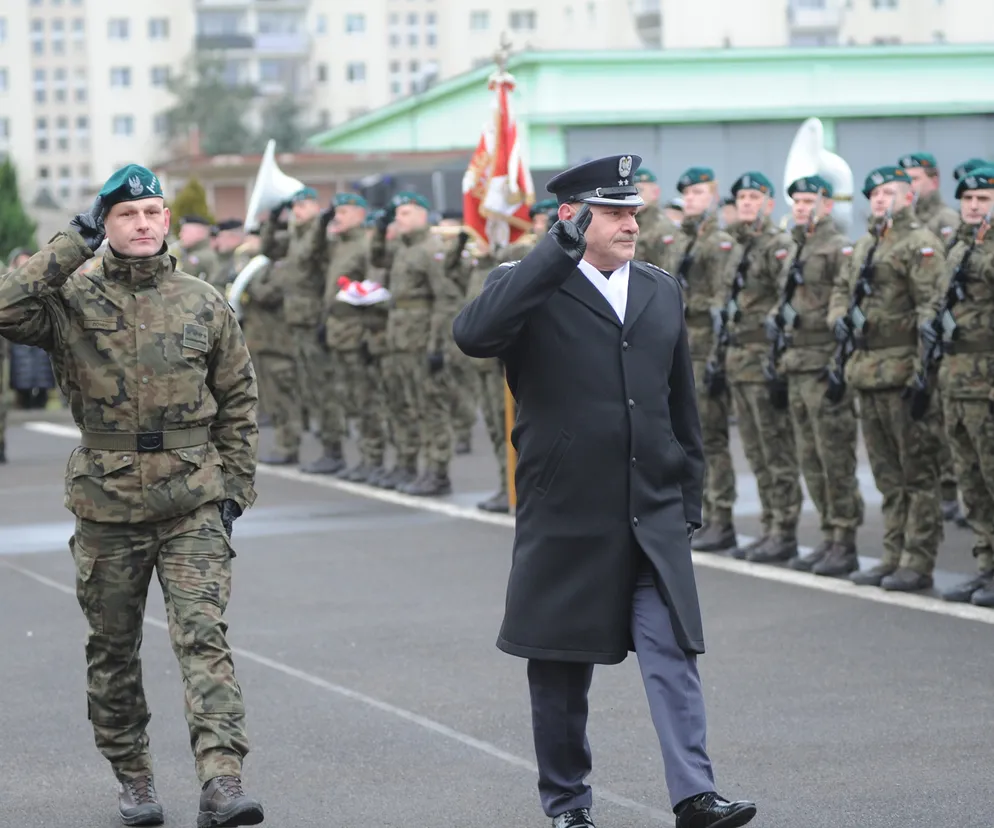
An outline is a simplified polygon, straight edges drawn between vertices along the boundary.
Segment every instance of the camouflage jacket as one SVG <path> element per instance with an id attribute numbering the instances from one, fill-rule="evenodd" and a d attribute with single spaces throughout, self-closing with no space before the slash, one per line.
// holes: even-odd
<path id="1" fill-rule="evenodd" d="M 212 248 L 210 240 L 207 239 L 188 249 L 180 248 L 176 266 L 177 270 L 194 276 L 213 285 L 216 280 L 216 275 L 220 265 L 217 254 Z"/>
<path id="2" fill-rule="evenodd" d="M 469 302 L 479 296 L 482 291 L 488 275 L 501 263 L 493 254 L 489 253 L 473 253 L 471 260 L 471 270 L 465 300 Z M 473 367 L 481 371 L 489 372 L 501 364 L 498 359 L 480 359 L 470 358 Z"/>
<path id="3" fill-rule="evenodd" d="M 648 204 L 635 215 L 639 228 L 639 235 L 635 255 L 636 260 L 647 262 L 672 273 L 675 266 L 674 255 L 678 247 L 676 243 L 681 229 L 669 218 L 658 204 Z"/>
<path id="4" fill-rule="evenodd" d="M 831 364 L 835 348 L 834 336 L 827 322 L 829 306 L 834 284 L 853 251 L 852 245 L 839 231 L 830 215 L 817 222 L 810 237 L 806 237 L 806 227 L 794 227 L 791 234 L 795 251 L 791 259 L 799 257 L 802 268 L 803 284 L 796 287 L 790 304 L 798 316 L 793 329 L 786 329 L 789 344 L 781 359 L 780 367 L 787 373 L 820 372 Z M 774 311 L 779 308 L 790 270 L 789 266 L 783 271 L 778 300 Z"/>
<path id="5" fill-rule="evenodd" d="M 941 194 L 936 190 L 917 200 L 915 207 L 917 219 L 942 241 L 944 248 L 948 253 L 956 239 L 956 232 L 960 222 L 960 217 L 956 210 L 944 204 L 941 198 Z"/>
<path id="6" fill-rule="evenodd" d="M 953 347 L 945 352 L 940 363 L 939 382 L 945 396 L 955 399 L 988 399 L 994 388 L 994 233 L 988 232 L 983 241 L 975 245 L 965 268 L 967 299 L 954 305 L 951 311 L 956 323 Z M 937 314 L 944 303 L 951 279 L 973 242 L 975 226 L 961 225 L 933 301 L 932 310 Z"/>
<path id="7" fill-rule="evenodd" d="M 400 236 L 395 244 L 388 244 L 381 233 L 374 234 L 370 248 L 372 262 L 387 269 L 388 286 L 392 296 L 387 325 L 387 349 L 391 352 L 445 352 L 451 335 L 451 324 L 462 305 L 463 293 L 452 273 L 445 265 L 445 246 L 441 239 L 432 235 L 427 227 Z"/>
<path id="8" fill-rule="evenodd" d="M 371 306 L 355 306 L 335 299 L 342 286 L 339 280 L 357 281 L 361 282 L 366 279 L 369 268 L 369 254 L 365 231 L 361 228 L 353 228 L 335 236 L 330 246 L 330 259 L 327 271 L 323 301 L 326 330 L 326 343 L 331 350 L 350 351 L 359 349 L 364 340 L 368 317 L 378 315 L 386 319 L 387 303 Z"/>
<path id="9" fill-rule="evenodd" d="M 920 223 L 910 209 L 906 207 L 894 215 L 891 228 L 885 232 L 875 252 L 870 295 L 862 300 L 860 307 L 867 320 L 865 334 L 846 366 L 846 379 L 857 390 L 875 390 L 904 387 L 920 364 L 918 325 L 931 318 L 931 306 L 944 263 L 944 256 L 939 239 Z M 863 263 L 874 243 L 875 235 L 871 231 L 858 240 L 852 255 L 840 272 L 832 292 L 828 322 L 830 326 L 847 314 Z M 878 225 L 871 216 L 870 228 Z"/>
<path id="10" fill-rule="evenodd" d="M 526 257 L 534 248 L 538 242 L 538 238 L 532 233 L 527 233 L 522 235 L 514 242 L 498 250 L 496 254 L 496 259 L 498 263 L 503 262 L 520 261 Z M 472 289 L 467 291 L 468 295 L 472 295 Z"/>
<path id="11" fill-rule="evenodd" d="M 714 339 L 710 309 L 722 306 L 727 299 L 727 286 L 731 281 L 740 252 L 733 238 L 719 227 L 715 217 L 705 215 L 685 218 L 673 252 L 674 270 L 671 275 L 676 276 L 686 255 L 690 250 L 690 263 L 685 276 L 687 284 L 685 289 L 686 315 L 692 360 L 705 360 L 712 354 Z"/>
<path id="12" fill-rule="evenodd" d="M 317 329 L 322 320 L 322 308 L 327 267 L 327 239 L 326 228 L 318 215 L 301 224 L 292 224 L 289 230 L 289 245 L 286 255 L 285 289 L 283 309 L 285 324 L 295 327 L 310 327 Z M 262 232 L 262 247 L 264 251 L 272 249 L 274 236 L 277 231 L 274 222 L 267 222 Z"/>
<path id="13" fill-rule="evenodd" d="M 216 265 L 212 273 L 208 276 L 207 281 L 220 292 L 227 297 L 229 293 L 230 286 L 236 277 L 238 272 L 235 263 L 235 251 L 231 251 L 227 253 L 223 253 L 215 251 Z"/>
<path id="14" fill-rule="evenodd" d="M 75 231 L 59 233 L 21 268 L 0 277 L 0 333 L 12 341 L 43 348 L 50 353 L 54 372 L 78 427 L 85 432 L 138 433 L 209 427 L 210 442 L 187 448 L 142 453 L 76 448 L 68 461 L 65 505 L 79 518 L 110 523 L 139 523 L 157 521 L 187 514 L 199 506 L 229 498 L 246 508 L 255 501 L 254 481 L 258 444 L 256 376 L 235 315 L 220 295 L 202 281 L 174 270 L 176 261 L 166 253 L 143 259 L 123 259 L 108 251 L 94 273 L 69 277 L 92 253 Z"/>
<path id="15" fill-rule="evenodd" d="M 245 287 L 241 302 L 243 314 L 241 323 L 250 352 L 254 355 L 266 354 L 291 357 L 294 352 L 290 333 L 283 319 L 283 276 L 286 268 L 285 256 L 289 245 L 289 234 L 287 230 L 281 229 L 276 231 L 271 231 L 267 256 L 271 261 L 264 270 L 256 274 Z M 240 265 L 239 270 L 243 269 L 251 259 L 248 252 L 240 248 L 236 253 L 236 259 Z"/>

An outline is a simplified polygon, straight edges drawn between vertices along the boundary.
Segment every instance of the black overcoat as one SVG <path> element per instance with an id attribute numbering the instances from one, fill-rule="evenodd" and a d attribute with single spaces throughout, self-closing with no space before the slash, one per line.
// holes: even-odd
<path id="1" fill-rule="evenodd" d="M 518 454 L 515 479 L 517 496 L 516 528 L 505 613 L 497 647 L 513 655 L 529 658 L 611 664 L 623 661 L 632 647 L 630 628 L 632 594 L 642 552 L 651 562 L 679 644 L 688 653 L 704 653 L 703 632 L 686 522 L 700 525 L 704 459 L 681 292 L 675 278 L 645 263 L 631 262 L 626 316 L 623 325 L 609 303 L 550 236 L 519 263 L 492 271 L 483 292 L 460 312 L 452 325 L 456 343 L 469 357 L 502 359 L 517 407 L 512 442 Z"/>

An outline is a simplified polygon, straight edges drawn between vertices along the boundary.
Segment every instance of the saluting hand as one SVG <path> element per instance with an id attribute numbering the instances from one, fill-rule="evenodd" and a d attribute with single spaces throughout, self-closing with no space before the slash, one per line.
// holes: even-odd
<path id="1" fill-rule="evenodd" d="M 89 211 L 75 215 L 70 221 L 69 226 L 81 236 L 91 251 L 96 251 L 104 241 L 105 235 L 105 229 L 103 215 L 103 204 L 102 197 L 97 195 L 92 203 Z"/>
<path id="2" fill-rule="evenodd" d="M 586 247 L 586 240 L 584 234 L 592 219 L 592 215 L 589 205 L 583 204 L 579 211 L 570 219 L 561 219 L 555 222 L 549 231 L 549 234 L 566 254 L 575 262 L 579 262 L 583 257 Z"/>

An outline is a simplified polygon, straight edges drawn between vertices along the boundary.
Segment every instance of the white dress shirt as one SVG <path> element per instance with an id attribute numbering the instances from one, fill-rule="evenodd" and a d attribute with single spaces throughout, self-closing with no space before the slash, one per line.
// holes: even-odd
<path id="1" fill-rule="evenodd" d="M 614 310 L 622 323 L 624 322 L 627 304 L 630 262 L 626 262 L 619 268 L 613 272 L 610 278 L 606 278 L 599 270 L 585 260 L 581 260 L 578 265 L 579 268 L 587 278 L 605 298 Z"/>

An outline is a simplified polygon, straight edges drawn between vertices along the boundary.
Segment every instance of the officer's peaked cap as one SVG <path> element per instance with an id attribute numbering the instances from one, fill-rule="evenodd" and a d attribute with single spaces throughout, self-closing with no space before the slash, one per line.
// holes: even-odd
<path id="1" fill-rule="evenodd" d="M 644 202 L 635 183 L 635 173 L 641 163 L 641 157 L 637 155 L 613 155 L 577 165 L 553 177 L 547 184 L 547 190 L 555 196 L 559 204 L 580 202 L 595 205 L 635 207 L 643 206 Z"/>

